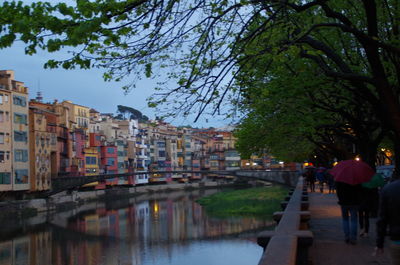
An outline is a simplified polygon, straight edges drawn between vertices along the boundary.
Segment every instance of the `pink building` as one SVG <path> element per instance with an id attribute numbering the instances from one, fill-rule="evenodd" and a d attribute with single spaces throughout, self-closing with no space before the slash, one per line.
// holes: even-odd
<path id="1" fill-rule="evenodd" d="M 117 152 L 117 147 L 115 146 L 101 146 L 101 167 L 104 171 L 104 173 L 110 174 L 114 173 L 118 173 L 117 160 L 118 159 Z"/>
<path id="2" fill-rule="evenodd" d="M 73 133 L 73 155 L 72 162 L 71 171 L 80 175 L 84 175 L 85 173 L 85 165 L 84 158 L 85 160 L 84 151 L 83 153 L 85 146 L 86 148 L 86 136 L 85 132 L 81 129 L 75 129 Z"/>

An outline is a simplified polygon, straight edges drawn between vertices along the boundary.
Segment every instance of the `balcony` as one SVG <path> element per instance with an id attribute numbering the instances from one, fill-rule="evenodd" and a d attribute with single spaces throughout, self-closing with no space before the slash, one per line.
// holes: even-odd
<path id="1" fill-rule="evenodd" d="M 225 160 L 228 161 L 239 161 L 242 159 L 240 157 L 236 156 L 233 156 L 229 157 L 225 157 Z"/>

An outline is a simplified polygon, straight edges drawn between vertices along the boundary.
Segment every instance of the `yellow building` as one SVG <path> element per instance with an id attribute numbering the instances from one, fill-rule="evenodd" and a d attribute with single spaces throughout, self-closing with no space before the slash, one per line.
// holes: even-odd
<path id="1" fill-rule="evenodd" d="M 0 157 L 4 164 L 0 168 L 0 190 L 4 191 L 11 190 L 29 190 L 30 186 L 29 174 L 29 154 L 28 150 L 29 146 L 28 127 L 28 88 L 24 86 L 23 82 L 16 81 L 14 78 L 14 71 L 10 70 L 0 70 L 1 101 L 0 102 L 3 121 L 0 128 Z M 10 172 L 10 162 L 12 170 Z"/>
<path id="2" fill-rule="evenodd" d="M 99 175 L 99 156 L 98 152 L 97 147 L 90 147 L 84 149 L 85 171 L 86 169 L 85 175 L 89 176 L 92 175 Z"/>
<path id="3" fill-rule="evenodd" d="M 12 184 L 11 180 L 12 170 L 12 161 L 11 157 L 12 143 L 12 121 L 10 113 L 11 113 L 11 91 L 9 91 L 5 85 L 0 83 L 0 191 L 12 190 Z"/>
<path id="4" fill-rule="evenodd" d="M 83 129 L 85 133 L 86 137 L 86 145 L 84 146 L 88 147 L 89 145 L 89 134 L 90 112 L 90 108 L 88 107 L 72 103 L 71 101 L 64 101 L 60 104 L 67 107 L 70 109 L 70 114 L 69 118 L 72 125 L 71 130 L 78 129 Z"/>
<path id="5" fill-rule="evenodd" d="M 90 108 L 81 105 L 75 104 L 70 101 L 63 101 L 61 104 L 68 107 L 71 111 L 70 116 L 70 120 L 75 123 L 74 124 L 73 128 L 78 128 L 87 129 L 89 125 L 90 119 Z"/>

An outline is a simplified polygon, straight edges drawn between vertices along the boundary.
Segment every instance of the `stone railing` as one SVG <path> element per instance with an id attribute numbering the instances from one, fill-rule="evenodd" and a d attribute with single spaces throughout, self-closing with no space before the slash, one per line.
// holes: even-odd
<path id="1" fill-rule="evenodd" d="M 258 244 L 264 248 L 264 252 L 258 265 L 304 265 L 308 264 L 308 249 L 312 244 L 313 240 L 313 236 L 312 232 L 308 230 L 308 222 L 310 218 L 310 214 L 308 211 L 308 196 L 306 187 L 303 184 L 303 178 L 300 178 L 295 189 L 291 191 L 285 201 L 281 205 L 284 211 L 274 213 L 274 218 L 278 223 L 275 230 L 261 232 L 258 236 Z"/>

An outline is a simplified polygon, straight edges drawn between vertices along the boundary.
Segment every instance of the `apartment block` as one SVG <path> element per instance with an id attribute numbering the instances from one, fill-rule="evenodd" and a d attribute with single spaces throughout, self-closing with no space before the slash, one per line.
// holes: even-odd
<path id="1" fill-rule="evenodd" d="M 29 151 L 31 178 L 31 191 L 42 191 L 51 189 L 51 177 L 54 172 L 54 166 L 56 168 L 57 144 L 55 124 L 50 121 L 55 120 L 55 114 L 51 112 L 36 107 L 30 106 L 29 111 L 29 132 L 30 146 Z M 15 152 L 14 156 L 23 156 L 25 153 Z"/>
<path id="2" fill-rule="evenodd" d="M 0 191 L 12 190 L 12 160 L 11 156 L 12 150 L 12 129 L 11 106 L 11 92 L 8 88 L 7 84 L 3 78 L 0 78 Z"/>
<path id="3" fill-rule="evenodd" d="M 4 165 L 0 168 L 2 177 L 1 182 L 6 184 L 0 184 L 0 190 L 11 190 L 15 191 L 30 190 L 29 150 L 29 146 L 28 107 L 28 88 L 24 86 L 24 82 L 16 81 L 14 77 L 14 71 L 10 70 L 2 70 L 0 72 L 1 110 L 3 113 L 3 123 L 0 130 L 4 142 L 0 148 L 1 153 L 4 159 L 0 159 Z M 11 163 L 11 172 L 10 170 Z"/>

